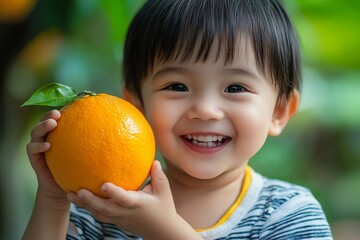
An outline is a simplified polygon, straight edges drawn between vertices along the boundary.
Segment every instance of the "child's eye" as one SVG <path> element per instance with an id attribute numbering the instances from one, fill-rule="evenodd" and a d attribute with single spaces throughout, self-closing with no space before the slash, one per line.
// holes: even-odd
<path id="1" fill-rule="evenodd" d="M 236 84 L 232 84 L 234 85 L 231 85 L 226 88 L 225 89 L 224 91 L 228 93 L 232 93 L 245 92 L 246 90 L 246 88 L 241 85 Z"/>
<path id="2" fill-rule="evenodd" d="M 164 90 L 175 91 L 183 92 L 188 91 L 188 89 L 184 84 L 178 83 L 173 83 L 175 84 L 171 84 L 165 87 Z"/>

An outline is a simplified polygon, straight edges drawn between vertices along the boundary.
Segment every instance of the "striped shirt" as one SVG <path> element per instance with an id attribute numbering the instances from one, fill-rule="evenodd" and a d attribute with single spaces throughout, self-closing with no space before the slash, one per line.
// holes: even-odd
<path id="1" fill-rule="evenodd" d="M 205 239 L 274 239 L 278 240 L 299 239 L 332 239 L 330 228 L 323 211 L 320 205 L 308 189 L 282 181 L 266 178 L 259 174 L 248 168 L 244 181 L 244 185 L 238 199 L 225 215 L 212 228 L 198 230 L 198 233 Z M 114 225 L 105 223 L 98 221 L 86 210 L 72 204 L 71 208 L 69 229 L 68 230 L 67 239 L 106 239 L 110 240 L 121 239 L 144 239 L 140 237 L 124 231 Z"/>

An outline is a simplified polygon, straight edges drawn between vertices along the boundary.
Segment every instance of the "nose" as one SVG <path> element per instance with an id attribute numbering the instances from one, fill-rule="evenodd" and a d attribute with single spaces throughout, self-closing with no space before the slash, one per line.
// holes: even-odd
<path id="1" fill-rule="evenodd" d="M 193 99 L 188 110 L 186 115 L 188 119 L 197 119 L 205 121 L 210 120 L 219 120 L 223 118 L 225 114 L 224 113 L 221 107 L 221 101 L 220 101 L 215 98 L 211 96 L 206 96 L 208 97 L 204 97 Z"/>

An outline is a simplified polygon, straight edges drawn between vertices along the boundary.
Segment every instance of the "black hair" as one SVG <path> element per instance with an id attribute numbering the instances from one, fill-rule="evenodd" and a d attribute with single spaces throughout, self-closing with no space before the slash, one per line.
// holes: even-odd
<path id="1" fill-rule="evenodd" d="M 259 70 L 271 79 L 279 91 L 279 99 L 286 100 L 291 94 L 294 89 L 300 90 L 301 80 L 301 63 L 297 35 L 288 15 L 278 0 L 148 0 L 134 18 L 128 30 L 124 51 L 123 69 L 125 84 L 125 88 L 137 95 L 142 102 L 141 85 L 143 80 L 152 70 L 155 63 L 176 60 L 183 62 L 189 60 L 206 61 L 216 42 L 218 56 L 222 51 L 226 63 L 231 63 L 234 59 L 239 37 L 249 39 L 254 47 L 256 62 Z"/>

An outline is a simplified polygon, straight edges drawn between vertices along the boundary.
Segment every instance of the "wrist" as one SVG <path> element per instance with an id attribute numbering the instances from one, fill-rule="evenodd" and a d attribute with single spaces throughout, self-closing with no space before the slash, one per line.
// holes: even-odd
<path id="1" fill-rule="evenodd" d="M 23 239 L 65 239 L 69 223 L 70 203 L 67 199 L 65 194 L 49 194 L 49 192 L 38 189 L 36 196 L 35 205 L 32 213 L 27 227 L 24 233 Z"/>
<path id="2" fill-rule="evenodd" d="M 56 210 L 61 211 L 65 210 L 67 211 L 70 207 L 70 202 L 67 197 L 65 193 L 54 192 L 54 193 L 38 189 L 36 196 L 36 202 L 38 203 L 37 205 L 48 210 Z"/>

